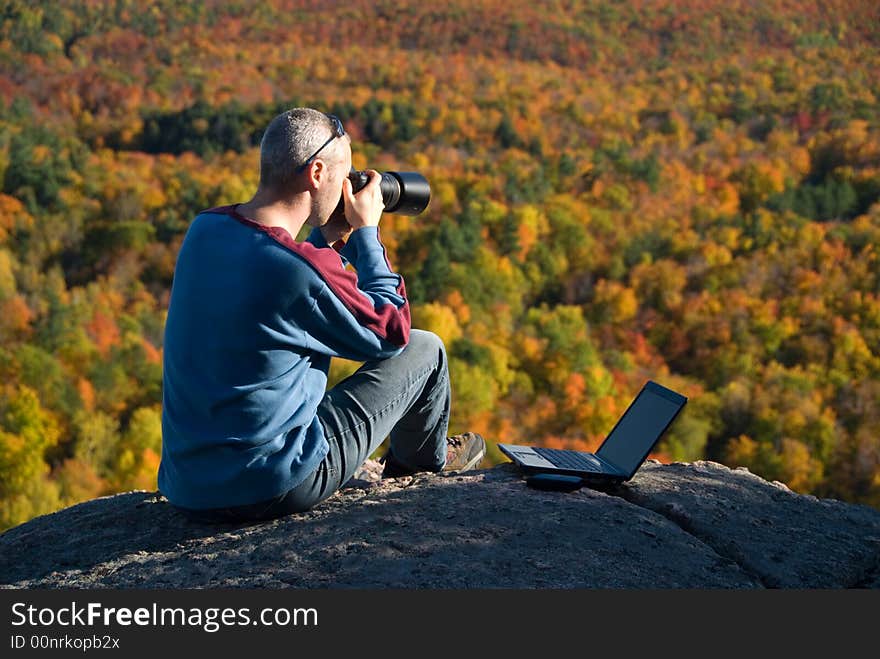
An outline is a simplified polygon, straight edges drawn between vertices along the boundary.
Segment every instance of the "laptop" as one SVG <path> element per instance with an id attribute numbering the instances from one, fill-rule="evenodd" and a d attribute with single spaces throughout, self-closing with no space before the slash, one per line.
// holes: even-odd
<path id="1" fill-rule="evenodd" d="M 580 477 L 586 483 L 614 484 L 630 480 L 688 401 L 686 397 L 653 381 L 648 381 L 617 422 L 596 453 L 505 444 L 498 444 L 499 449 L 527 473 L 534 474 L 555 474 Z"/>

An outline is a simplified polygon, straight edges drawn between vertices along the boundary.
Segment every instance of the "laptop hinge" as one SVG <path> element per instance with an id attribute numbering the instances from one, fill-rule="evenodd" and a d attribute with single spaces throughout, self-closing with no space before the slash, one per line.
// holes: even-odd
<path id="1" fill-rule="evenodd" d="M 594 453 L 593 455 L 595 456 L 597 460 L 611 468 L 615 473 L 621 476 L 626 476 L 627 474 L 622 471 L 619 467 L 610 461 Z"/>

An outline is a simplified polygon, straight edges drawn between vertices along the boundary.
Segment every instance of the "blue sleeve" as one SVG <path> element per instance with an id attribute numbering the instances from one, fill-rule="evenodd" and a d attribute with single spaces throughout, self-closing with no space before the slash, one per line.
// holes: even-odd
<path id="1" fill-rule="evenodd" d="M 379 238 L 379 229 L 376 225 L 355 230 L 342 250 L 341 255 L 353 262 L 358 278 L 358 288 L 376 307 L 386 304 L 392 304 L 399 309 L 406 303 L 406 299 L 400 293 L 402 278 L 392 270 L 386 256 L 385 250 Z"/>

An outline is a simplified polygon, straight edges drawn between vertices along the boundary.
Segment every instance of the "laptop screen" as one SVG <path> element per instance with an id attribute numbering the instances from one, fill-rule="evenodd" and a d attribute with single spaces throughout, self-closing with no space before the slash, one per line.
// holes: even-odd
<path id="1" fill-rule="evenodd" d="M 642 390 L 618 422 L 597 452 L 598 456 L 629 474 L 633 473 L 640 465 L 686 401 L 685 398 L 650 381 Z"/>

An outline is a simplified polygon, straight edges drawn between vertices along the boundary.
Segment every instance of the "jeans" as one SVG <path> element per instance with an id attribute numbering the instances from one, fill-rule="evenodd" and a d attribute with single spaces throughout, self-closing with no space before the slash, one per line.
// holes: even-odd
<path id="1" fill-rule="evenodd" d="M 390 452 L 396 464 L 414 471 L 438 472 L 445 466 L 447 434 L 451 397 L 447 358 L 442 340 L 433 333 L 412 329 L 407 346 L 396 357 L 364 363 L 357 371 L 327 392 L 318 407 L 317 415 L 323 426 L 330 451 L 318 466 L 302 483 L 273 499 L 252 504 L 209 510 L 180 510 L 198 521 L 231 522 L 266 520 L 308 510 L 330 496 L 351 478 L 355 472 L 386 438 L 390 437 Z"/>

